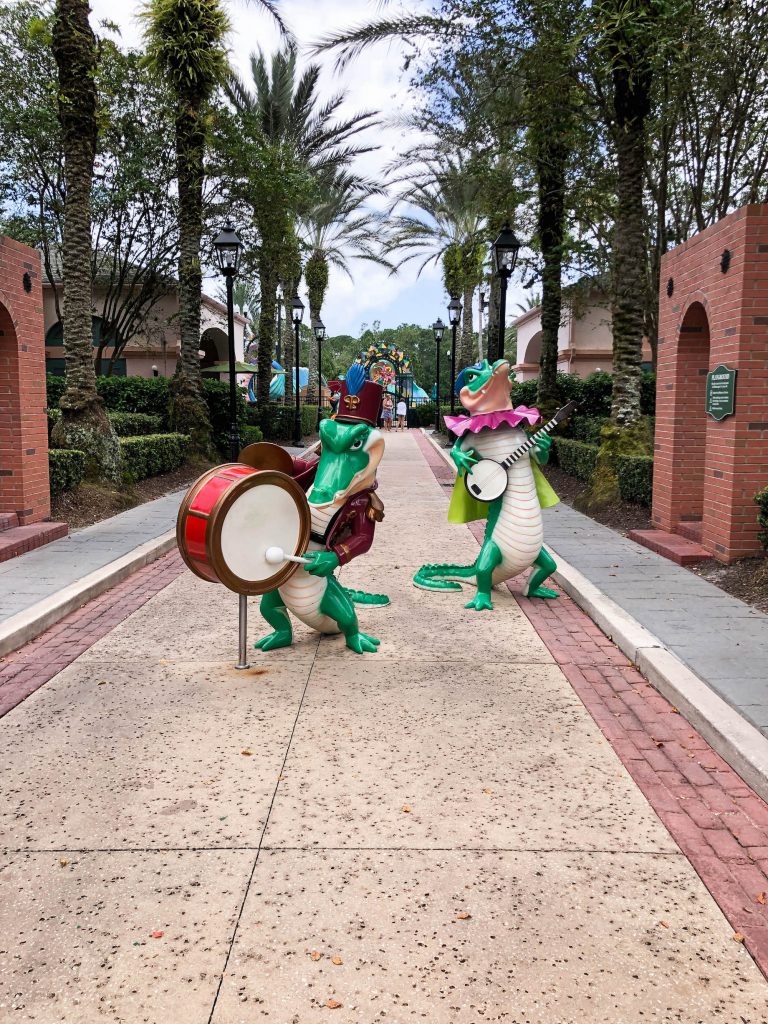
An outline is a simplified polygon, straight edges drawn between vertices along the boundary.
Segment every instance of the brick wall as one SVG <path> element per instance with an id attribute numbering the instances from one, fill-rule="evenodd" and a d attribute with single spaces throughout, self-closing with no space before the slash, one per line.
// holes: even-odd
<path id="1" fill-rule="evenodd" d="M 17 513 L 21 525 L 45 519 L 50 513 L 48 467 L 43 310 L 40 259 L 37 251 L 7 237 L 0 235 L 0 512 Z"/>
<path id="2" fill-rule="evenodd" d="M 659 329 L 653 516 L 655 526 L 672 531 L 684 520 L 703 520 L 703 545 L 723 562 L 760 551 L 753 494 L 768 483 L 768 205 L 743 207 L 668 254 L 662 262 Z M 705 374 L 721 363 L 738 370 L 735 415 L 717 423 L 704 412 Z M 731 251 L 730 268 L 724 274 L 719 263 L 724 249 Z M 666 293 L 669 278 L 675 283 L 671 298 Z"/>

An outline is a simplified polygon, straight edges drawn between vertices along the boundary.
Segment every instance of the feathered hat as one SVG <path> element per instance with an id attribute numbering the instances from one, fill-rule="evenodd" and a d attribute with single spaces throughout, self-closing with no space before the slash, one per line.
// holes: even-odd
<path id="1" fill-rule="evenodd" d="M 345 379 L 341 384 L 341 396 L 336 418 L 337 422 L 357 423 L 362 422 L 375 428 L 379 419 L 383 393 L 383 386 L 367 379 L 364 367 L 359 363 L 354 363 L 347 372 Z"/>

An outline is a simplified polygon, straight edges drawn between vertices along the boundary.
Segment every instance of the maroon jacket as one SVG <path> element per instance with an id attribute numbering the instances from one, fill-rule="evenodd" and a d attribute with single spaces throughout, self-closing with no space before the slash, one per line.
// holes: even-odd
<path id="1" fill-rule="evenodd" d="M 348 499 L 330 522 L 324 536 L 312 533 L 312 539 L 324 545 L 327 551 L 333 551 L 337 556 L 341 566 L 369 550 L 373 541 L 376 523 L 384 518 L 383 504 L 375 493 L 376 483 L 372 487 L 357 493 Z"/>

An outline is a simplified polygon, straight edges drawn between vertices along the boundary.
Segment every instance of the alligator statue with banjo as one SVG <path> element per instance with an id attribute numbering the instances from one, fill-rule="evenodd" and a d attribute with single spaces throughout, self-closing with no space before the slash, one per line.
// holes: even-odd
<path id="1" fill-rule="evenodd" d="M 292 644 L 293 634 L 289 612 L 319 633 L 343 633 L 348 647 L 357 653 L 376 652 L 379 641 L 360 630 L 355 605 L 387 605 L 390 598 L 343 587 L 334 576 L 337 569 L 371 548 L 376 523 L 383 519 L 383 505 L 376 492 L 376 473 L 384 451 L 384 437 L 376 427 L 382 399 L 382 386 L 366 379 L 363 367 L 355 363 L 341 385 L 337 416 L 320 422 L 320 443 L 305 454 L 312 455 L 320 448 L 319 458 L 293 458 L 279 446 L 263 442 L 248 446 L 240 455 L 240 462 L 211 469 L 193 484 L 182 503 L 177 524 L 178 547 L 188 567 L 202 579 L 223 584 L 240 595 L 262 595 L 260 611 L 273 630 L 254 645 L 267 652 Z"/>
<path id="2" fill-rule="evenodd" d="M 522 587 L 527 597 L 557 598 L 557 592 L 543 585 L 557 566 L 543 544 L 542 508 L 556 504 L 558 500 L 538 468 L 547 462 L 552 441 L 549 433 L 576 408 L 573 402 L 564 407 L 545 426 L 529 437 L 520 424 L 534 425 L 540 418 L 539 411 L 522 406 L 512 408 L 510 366 L 506 360 L 498 360 L 492 365 L 486 360 L 463 371 L 459 379 L 461 403 L 470 415 L 445 418 L 447 427 L 458 436 L 450 454 L 459 472 L 447 516 L 450 522 L 462 523 L 488 518 L 485 536 L 476 563 L 467 566 L 448 564 L 422 566 L 413 578 L 415 586 L 429 590 L 461 590 L 460 583 L 476 585 L 476 595 L 465 607 L 477 610 L 492 609 L 491 589 L 533 566 L 533 571 Z"/>

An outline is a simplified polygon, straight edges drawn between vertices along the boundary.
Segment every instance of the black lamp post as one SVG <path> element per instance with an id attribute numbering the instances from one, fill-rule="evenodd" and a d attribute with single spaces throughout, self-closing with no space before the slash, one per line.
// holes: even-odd
<path id="1" fill-rule="evenodd" d="M 432 325 L 436 348 L 436 386 L 435 390 L 436 406 L 436 413 L 435 430 L 439 432 L 440 428 L 440 350 L 443 340 L 445 326 L 440 318 Z"/>
<path id="2" fill-rule="evenodd" d="M 497 349 L 494 360 L 490 358 L 490 335 L 489 337 L 489 362 L 503 358 L 505 346 L 506 312 L 506 297 L 508 281 L 514 269 L 521 244 L 507 222 L 493 244 L 494 264 L 501 283 L 499 310 L 499 321 L 497 343 Z"/>
<path id="3" fill-rule="evenodd" d="M 299 370 L 300 356 L 300 325 L 303 319 L 304 305 L 296 293 L 291 301 L 295 338 L 294 382 L 295 402 L 294 447 L 303 447 L 300 402 L 300 374 Z"/>
<path id="4" fill-rule="evenodd" d="M 486 290 L 483 287 L 479 292 L 479 323 L 478 327 L 479 335 L 479 350 L 478 355 L 482 360 L 483 346 L 483 332 L 486 325 L 485 318 L 485 313 L 489 306 L 489 302 Z"/>
<path id="5" fill-rule="evenodd" d="M 313 321 L 312 326 L 317 343 L 318 359 L 318 374 L 317 413 L 316 428 L 319 432 L 321 417 L 322 395 L 322 343 L 326 334 L 326 327 L 319 316 Z"/>
<path id="6" fill-rule="evenodd" d="M 451 415 L 455 415 L 455 391 L 456 369 L 456 346 L 457 328 L 461 318 L 462 310 L 462 305 L 458 297 L 453 296 L 448 306 L 449 316 L 452 332 L 451 357 L 451 385 L 450 403 Z"/>
<path id="7" fill-rule="evenodd" d="M 230 423 L 230 457 L 232 462 L 236 462 L 239 456 L 240 442 L 237 418 L 237 391 L 234 322 L 233 287 L 234 279 L 238 272 L 239 261 L 242 244 L 232 224 L 227 224 L 213 243 L 217 256 L 219 267 L 226 281 L 228 333 L 229 389 Z"/>

